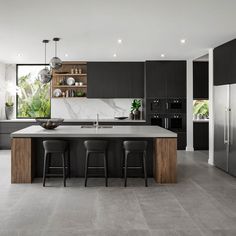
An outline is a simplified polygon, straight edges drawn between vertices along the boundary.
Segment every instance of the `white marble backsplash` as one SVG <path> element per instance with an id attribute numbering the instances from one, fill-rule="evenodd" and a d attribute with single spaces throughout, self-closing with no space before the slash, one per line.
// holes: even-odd
<path id="1" fill-rule="evenodd" d="M 133 99 L 98 99 L 76 98 L 51 98 L 51 117 L 57 118 L 60 117 L 66 119 L 96 119 L 96 114 L 99 114 L 99 119 L 114 119 L 115 116 L 129 116 L 130 112 L 131 106 Z"/>

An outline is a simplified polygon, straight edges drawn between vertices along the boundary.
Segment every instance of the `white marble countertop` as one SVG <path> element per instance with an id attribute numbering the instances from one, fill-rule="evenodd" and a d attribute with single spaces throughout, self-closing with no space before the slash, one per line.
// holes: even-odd
<path id="1" fill-rule="evenodd" d="M 81 126 L 60 126 L 53 130 L 47 130 L 38 125 L 35 125 L 22 129 L 11 134 L 11 137 L 38 137 L 43 138 L 48 137 L 46 138 L 53 137 L 65 137 L 69 138 L 80 137 L 112 137 L 116 138 L 129 137 L 137 138 L 141 137 L 152 138 L 162 137 L 167 138 L 176 138 L 178 134 L 165 129 L 158 126 L 111 126 L 111 128 L 81 128 Z"/>
<path id="2" fill-rule="evenodd" d="M 113 122 L 115 123 L 119 122 L 123 123 L 127 122 L 134 123 L 143 123 L 147 121 L 143 119 L 141 120 L 136 120 L 126 119 L 122 120 L 116 119 L 99 119 L 99 122 L 104 123 L 109 123 Z M 73 123 L 79 122 L 83 123 L 90 122 L 96 122 L 96 119 L 65 119 L 64 122 L 75 122 Z M 35 119 L 14 119 L 10 120 L 0 120 L 0 122 L 14 122 L 23 122 L 21 123 L 27 122 L 32 123 L 36 122 Z"/>
<path id="3" fill-rule="evenodd" d="M 209 119 L 193 119 L 193 122 L 199 122 L 200 123 L 209 122 Z"/>

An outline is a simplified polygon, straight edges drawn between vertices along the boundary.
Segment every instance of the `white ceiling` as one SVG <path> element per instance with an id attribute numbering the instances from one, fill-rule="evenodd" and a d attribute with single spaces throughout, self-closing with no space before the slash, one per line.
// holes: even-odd
<path id="1" fill-rule="evenodd" d="M 59 43 L 59 56 L 63 60 L 134 60 L 161 59 L 160 55 L 163 53 L 167 56 L 163 59 L 184 59 L 197 57 L 206 54 L 208 48 L 214 47 L 236 37 L 236 0 L 118 0 L 12 0 L 0 0 L 0 61 L 10 63 L 43 63 L 43 50 L 42 39 L 51 39 L 55 37 L 63 38 Z M 53 43 L 48 44 L 48 61 L 53 55 Z M 185 46 L 180 44 L 180 38 L 187 38 Z M 116 43 L 118 38 L 122 38 L 123 42 L 120 46 Z M 113 58 L 113 53 L 117 53 L 117 57 Z M 65 57 L 66 52 L 70 57 Z M 19 53 L 24 55 L 19 57 Z"/>

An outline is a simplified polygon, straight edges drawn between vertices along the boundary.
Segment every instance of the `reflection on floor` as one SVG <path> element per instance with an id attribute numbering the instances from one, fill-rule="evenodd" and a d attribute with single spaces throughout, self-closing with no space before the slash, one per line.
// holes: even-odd
<path id="1" fill-rule="evenodd" d="M 203 235 L 218 236 L 236 236 L 236 179 L 207 164 L 207 154 L 202 152 L 178 152 L 178 184 L 168 185 L 157 185 L 153 180 L 149 178 L 149 187 L 145 189 L 143 179 L 128 179 L 129 187 L 124 188 L 122 179 L 109 179 L 109 188 L 104 188 L 104 179 L 89 179 L 87 188 L 83 188 L 83 179 L 69 179 L 67 188 L 62 187 L 62 181 L 55 179 L 47 182 L 49 187 L 43 188 L 40 178 L 33 184 L 10 185 L 10 151 L 0 151 L 0 236 L 16 236 L 48 236 L 87 235 L 112 236 L 120 235 L 133 236 L 160 236 L 185 236 L 199 236 Z"/>

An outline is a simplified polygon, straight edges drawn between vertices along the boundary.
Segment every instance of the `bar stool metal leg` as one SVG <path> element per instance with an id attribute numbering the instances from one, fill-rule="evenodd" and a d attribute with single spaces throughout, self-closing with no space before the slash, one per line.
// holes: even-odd
<path id="1" fill-rule="evenodd" d="M 144 173 L 145 183 L 145 187 L 147 187 L 148 186 L 147 181 L 147 176 L 146 161 L 146 151 L 144 151 L 143 154 L 143 167 Z"/>
<path id="2" fill-rule="evenodd" d="M 89 157 L 89 153 L 87 150 L 86 154 L 85 167 L 85 181 L 84 185 L 86 188 L 87 184 L 88 172 L 88 167 Z"/>
<path id="3" fill-rule="evenodd" d="M 124 185 L 126 188 L 127 184 L 127 166 L 128 156 L 129 152 L 127 151 L 125 151 L 125 162 L 124 175 L 125 180 Z"/>
<path id="4" fill-rule="evenodd" d="M 105 151 L 104 154 L 104 165 L 105 179 L 105 186 L 107 187 L 108 186 L 107 173 L 107 156 Z"/>
<path id="5" fill-rule="evenodd" d="M 63 152 L 62 156 L 62 160 L 63 172 L 63 177 L 64 187 L 66 187 L 66 174 L 65 161 L 65 155 Z"/>
<path id="6" fill-rule="evenodd" d="M 67 159 L 68 157 L 67 162 L 67 167 L 68 177 L 71 178 L 71 169 L 70 156 L 70 148 L 68 148 L 68 154 Z"/>
<path id="7" fill-rule="evenodd" d="M 46 176 L 47 162 L 47 154 L 45 151 L 44 157 L 44 161 L 43 174 L 43 187 L 45 187 Z"/>

